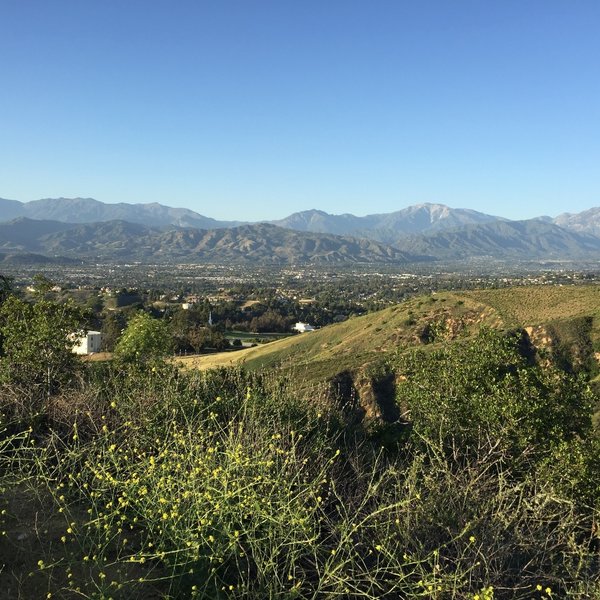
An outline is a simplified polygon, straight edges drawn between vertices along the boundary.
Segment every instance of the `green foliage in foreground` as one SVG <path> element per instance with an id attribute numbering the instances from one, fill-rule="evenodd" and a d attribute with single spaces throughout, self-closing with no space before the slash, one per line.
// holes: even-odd
<path id="1" fill-rule="evenodd" d="M 59 304 L 53 301 L 41 300 L 31 304 L 10 294 L 0 306 L 0 384 L 4 384 L 4 393 L 12 395 L 14 406 L 21 406 L 21 413 L 34 413 L 41 405 L 42 401 L 60 390 L 62 386 L 70 382 L 78 369 L 79 361 L 72 351 L 78 332 L 82 331 L 84 316 L 81 310 L 72 303 Z"/>
<path id="2" fill-rule="evenodd" d="M 397 388 L 398 403 L 409 406 L 414 433 L 424 439 L 426 447 L 434 442 L 442 452 L 458 464 L 477 456 L 482 440 L 488 440 L 503 457 L 503 465 L 516 481 L 540 477 L 544 484 L 552 483 L 553 489 L 577 499 L 578 503 L 600 508 L 600 441 L 592 426 L 592 415 L 598 400 L 582 374 L 574 375 L 550 365 L 543 368 L 534 365 L 518 351 L 524 342 L 520 336 L 505 337 L 489 330 L 482 330 L 477 338 L 428 353 L 416 352 L 400 355 L 394 367 L 405 376 Z"/>
<path id="3" fill-rule="evenodd" d="M 65 520 L 59 548 L 48 544 L 32 572 L 55 597 L 115 598 L 416 598 L 591 598 L 600 595 L 596 519 L 600 464 L 590 424 L 590 395 L 584 382 L 554 370 L 543 370 L 520 357 L 517 340 L 486 332 L 473 342 L 432 353 L 397 357 L 398 401 L 410 409 L 410 428 L 384 450 L 373 436 L 322 397 L 300 398 L 289 380 L 231 370 L 184 374 L 158 362 L 145 369 L 123 363 L 89 365 L 86 382 L 51 399 L 46 407 L 51 423 L 46 429 L 16 436 L 6 428 L 0 448 L 0 474 L 6 495 L 24 487 L 51 497 L 56 515 Z M 12 406 L 4 403 L 4 421 L 10 420 Z"/>
<path id="4" fill-rule="evenodd" d="M 578 440 L 590 438 L 592 428 L 591 417 L 595 399 L 583 375 L 574 376 L 550 365 L 544 368 L 531 364 L 531 359 L 518 352 L 524 341 L 520 335 L 502 336 L 491 330 L 483 329 L 476 338 L 428 352 L 418 351 L 399 355 L 393 367 L 402 377 L 397 389 L 398 402 L 410 407 L 410 417 L 415 432 L 429 440 L 434 440 L 449 453 L 459 449 L 460 455 L 465 456 L 484 439 L 494 439 L 513 458 L 513 464 L 528 470 L 537 461 L 551 454 L 563 444 L 577 444 Z"/>
<path id="5" fill-rule="evenodd" d="M 154 364 L 161 359 L 169 356 L 173 348 L 173 343 L 166 324 L 162 321 L 154 318 L 147 313 L 141 312 L 132 317 L 114 349 L 115 360 L 126 363 L 135 364 L 142 366 Z"/>

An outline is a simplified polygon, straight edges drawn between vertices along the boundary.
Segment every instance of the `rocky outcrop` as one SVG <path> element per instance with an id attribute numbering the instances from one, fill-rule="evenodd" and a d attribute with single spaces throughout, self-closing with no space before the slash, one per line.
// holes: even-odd
<path id="1" fill-rule="evenodd" d="M 588 371 L 598 363 L 600 353 L 594 353 L 591 337 L 592 323 L 592 317 L 580 317 L 572 319 L 553 322 L 548 324 L 524 327 L 524 331 L 536 351 L 537 361 L 544 366 L 552 363 L 569 372 Z"/>

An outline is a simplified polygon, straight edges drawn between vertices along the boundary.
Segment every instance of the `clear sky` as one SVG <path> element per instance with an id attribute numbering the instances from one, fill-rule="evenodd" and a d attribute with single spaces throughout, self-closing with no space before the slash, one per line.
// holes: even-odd
<path id="1" fill-rule="evenodd" d="M 281 217 L 310 208 L 358 214 L 395 211 L 415 203 L 436 202 L 516 218 L 580 211 L 600 204 L 600 0 L 411 0 L 270 0 L 0 0 L 0 197 L 25 201 L 46 197 L 92 197 L 105 202 L 154 202 L 187 207 L 214 218 L 255 220 Z"/>

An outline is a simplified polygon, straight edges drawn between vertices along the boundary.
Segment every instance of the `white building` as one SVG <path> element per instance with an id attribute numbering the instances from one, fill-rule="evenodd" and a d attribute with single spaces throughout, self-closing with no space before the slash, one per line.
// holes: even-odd
<path id="1" fill-rule="evenodd" d="M 95 331 L 89 331 L 77 338 L 72 351 L 77 354 L 88 354 L 95 353 L 100 351 L 102 335 L 101 332 Z"/>
<path id="2" fill-rule="evenodd" d="M 300 333 L 314 331 L 315 327 L 307 323 L 301 322 L 297 322 L 293 327 L 294 330 Z"/>
<path id="3" fill-rule="evenodd" d="M 185 298 L 185 302 L 181 304 L 183 310 L 188 310 L 201 303 L 202 299 L 202 297 L 198 295 L 189 295 Z"/>

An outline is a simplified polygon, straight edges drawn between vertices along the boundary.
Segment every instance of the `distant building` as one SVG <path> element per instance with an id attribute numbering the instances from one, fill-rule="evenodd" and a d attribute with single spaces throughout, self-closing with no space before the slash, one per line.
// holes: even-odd
<path id="1" fill-rule="evenodd" d="M 76 338 L 73 350 L 74 353 L 83 355 L 95 353 L 100 351 L 102 336 L 101 332 L 95 331 L 88 331 L 83 335 Z"/>
<path id="2" fill-rule="evenodd" d="M 293 327 L 294 330 L 300 333 L 306 332 L 310 332 L 315 330 L 315 327 L 307 323 L 301 322 L 297 322 Z"/>
<path id="3" fill-rule="evenodd" d="M 188 310 L 201 303 L 202 299 L 202 297 L 198 295 L 189 295 L 185 298 L 185 302 L 182 305 L 182 309 L 187 310 Z"/>

